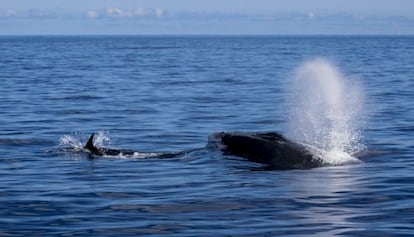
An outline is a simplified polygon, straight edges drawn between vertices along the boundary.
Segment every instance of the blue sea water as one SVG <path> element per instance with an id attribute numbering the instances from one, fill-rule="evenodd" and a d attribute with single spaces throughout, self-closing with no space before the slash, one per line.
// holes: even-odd
<path id="1" fill-rule="evenodd" d="M 414 56 L 414 37 L 356 36 L 283 36 L 17 36 L 1 36 L 0 44 L 0 236 L 135 236 L 414 236 Z M 301 170 L 262 170 L 260 165 L 207 148 L 208 135 L 222 131 L 278 131 L 286 134 L 289 121 L 288 88 L 295 71 L 305 62 L 320 56 L 331 62 L 347 77 L 359 82 L 365 95 L 363 104 L 365 120 L 362 130 L 362 145 L 378 154 L 360 163 Z M 91 158 L 88 153 L 67 147 L 81 147 L 91 133 L 100 133 L 100 145 L 146 152 L 161 152 L 192 151 L 172 159 L 124 157 Z"/>

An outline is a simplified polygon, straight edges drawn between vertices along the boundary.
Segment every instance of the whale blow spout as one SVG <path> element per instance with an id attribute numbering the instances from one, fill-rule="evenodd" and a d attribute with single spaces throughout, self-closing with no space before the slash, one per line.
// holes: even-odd
<path id="1" fill-rule="evenodd" d="M 291 80 L 290 95 L 288 107 L 289 115 L 287 130 L 287 135 L 294 141 L 306 144 L 315 148 L 311 151 L 317 156 L 324 160 L 326 164 L 336 165 L 358 161 L 352 155 L 365 149 L 363 142 L 362 135 L 363 127 L 365 119 L 364 100 L 364 95 L 361 84 L 356 80 L 342 73 L 339 68 L 329 61 L 322 58 L 316 58 L 305 63 L 297 68 Z"/>

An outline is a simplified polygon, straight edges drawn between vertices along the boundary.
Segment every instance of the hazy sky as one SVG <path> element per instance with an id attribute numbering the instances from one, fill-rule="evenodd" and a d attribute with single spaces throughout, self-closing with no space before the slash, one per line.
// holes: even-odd
<path id="1" fill-rule="evenodd" d="M 414 34 L 414 0 L 278 0 L 210 0 L 206 1 L 188 0 L 42 0 L 32 1 L 28 0 L 0 0 L 0 34 L 6 35 L 11 34 Z"/>

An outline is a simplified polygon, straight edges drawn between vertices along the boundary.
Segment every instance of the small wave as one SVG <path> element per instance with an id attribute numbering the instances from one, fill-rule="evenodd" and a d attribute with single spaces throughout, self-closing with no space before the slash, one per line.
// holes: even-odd
<path id="1" fill-rule="evenodd" d="M 71 96 L 57 97 L 53 97 L 50 99 L 55 100 L 61 100 L 78 101 L 86 101 L 93 100 L 102 99 L 103 97 L 91 95 L 69 95 Z"/>
<path id="2" fill-rule="evenodd" d="M 26 139 L 10 138 L 6 138 L 4 139 L 0 139 L 0 145 L 17 145 L 15 146 L 24 145 L 32 145 L 41 144 L 45 142 L 47 142 L 46 141 L 38 139 Z"/>

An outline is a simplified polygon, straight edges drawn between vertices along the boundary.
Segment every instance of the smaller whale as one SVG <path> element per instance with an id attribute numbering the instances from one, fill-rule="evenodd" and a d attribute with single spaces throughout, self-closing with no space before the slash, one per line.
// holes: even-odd
<path id="1" fill-rule="evenodd" d="M 214 139 L 221 143 L 219 146 L 222 151 L 226 154 L 233 155 L 246 158 L 250 161 L 267 165 L 272 169 L 308 169 L 323 166 L 322 160 L 314 156 L 308 148 L 304 145 L 294 142 L 275 132 L 263 133 L 251 133 L 233 132 L 231 133 L 224 132 L 213 135 Z"/>
<path id="2" fill-rule="evenodd" d="M 124 149 L 114 149 L 110 148 L 96 147 L 94 144 L 94 133 L 92 133 L 89 138 L 86 144 L 83 148 L 88 151 L 94 156 L 104 157 L 105 156 L 112 156 L 116 157 L 117 156 L 130 157 L 161 158 L 171 158 L 188 153 L 186 152 L 181 152 L 159 153 L 145 152 L 147 153 L 130 150 Z"/>

